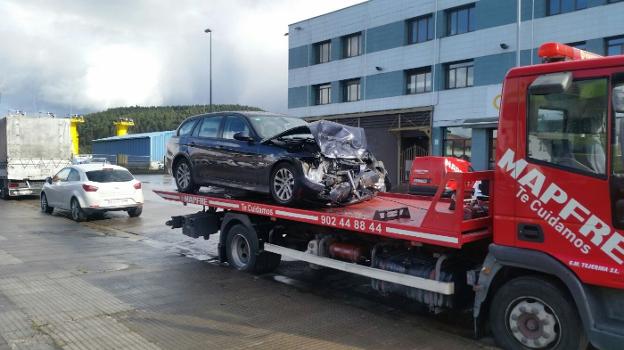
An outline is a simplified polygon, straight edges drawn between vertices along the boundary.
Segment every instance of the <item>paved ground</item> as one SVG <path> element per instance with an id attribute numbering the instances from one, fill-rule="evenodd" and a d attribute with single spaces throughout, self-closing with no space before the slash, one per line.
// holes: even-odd
<path id="1" fill-rule="evenodd" d="M 188 239 L 177 230 L 171 230 L 163 225 L 168 216 L 192 212 L 197 209 L 165 202 L 151 193 L 150 189 L 171 186 L 167 179 L 157 176 L 145 176 L 146 203 L 142 218 L 131 219 L 124 213 L 109 213 L 102 219 L 79 224 L 68 220 L 68 214 L 56 211 L 52 216 L 39 213 L 37 200 L 0 201 L 0 349 L 341 349 L 480 349 L 488 347 L 489 341 L 478 342 L 471 339 L 470 315 L 428 315 L 405 301 L 379 297 L 372 293 L 367 280 L 335 272 L 315 272 L 298 262 L 284 262 L 275 274 L 255 276 L 237 272 L 215 262 L 216 242 Z"/>

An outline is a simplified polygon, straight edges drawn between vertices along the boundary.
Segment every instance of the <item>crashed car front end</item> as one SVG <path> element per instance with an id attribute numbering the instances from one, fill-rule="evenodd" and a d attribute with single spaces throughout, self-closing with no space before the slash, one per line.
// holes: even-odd
<path id="1" fill-rule="evenodd" d="M 290 130 L 276 137 L 283 138 L 291 135 L 307 133 L 309 138 L 299 137 L 295 139 L 310 143 L 312 138 L 316 147 L 312 157 L 298 158 L 303 175 L 304 188 L 313 195 L 315 200 L 334 205 L 347 205 L 367 200 L 375 196 L 379 191 L 385 191 L 385 183 L 386 171 L 382 162 L 376 160 L 368 150 L 364 130 L 360 128 L 347 126 L 333 122 L 324 120 L 310 123 L 305 126 Z"/>

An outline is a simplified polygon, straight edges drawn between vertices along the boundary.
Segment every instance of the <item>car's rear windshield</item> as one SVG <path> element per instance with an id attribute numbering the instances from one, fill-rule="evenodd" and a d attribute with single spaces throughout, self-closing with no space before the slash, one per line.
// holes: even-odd
<path id="1" fill-rule="evenodd" d="M 89 171 L 85 172 L 89 181 L 101 183 L 121 182 L 125 182 L 132 181 L 134 178 L 131 173 L 126 170 L 112 169 L 102 169 L 104 170 Z"/>

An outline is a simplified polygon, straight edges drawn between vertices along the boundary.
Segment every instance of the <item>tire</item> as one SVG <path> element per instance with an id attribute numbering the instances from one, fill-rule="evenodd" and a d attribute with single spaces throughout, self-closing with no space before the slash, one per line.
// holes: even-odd
<path id="1" fill-rule="evenodd" d="M 42 191 L 40 198 L 40 203 L 41 211 L 44 213 L 48 214 L 52 214 L 54 209 L 54 208 L 49 206 L 48 203 L 46 194 L 43 192 Z"/>
<path id="2" fill-rule="evenodd" d="M 259 274 L 271 272 L 277 268 L 281 260 L 281 256 L 270 252 L 263 252 L 259 253 L 259 242 L 255 231 L 250 230 L 245 226 L 241 224 L 237 224 L 230 227 L 226 237 L 226 252 L 229 264 L 237 270 L 252 273 Z"/>
<path id="3" fill-rule="evenodd" d="M 9 200 L 10 198 L 8 190 L 7 183 L 2 183 L 4 184 L 0 184 L 0 198 L 2 198 L 4 200 Z"/>
<path id="4" fill-rule="evenodd" d="M 138 217 L 142 214 L 142 207 L 134 207 L 136 208 L 129 209 L 127 212 L 129 216 L 133 218 Z"/>
<path id="5" fill-rule="evenodd" d="M 73 220 L 77 222 L 81 222 L 86 220 L 87 218 L 86 214 L 85 214 L 76 198 L 72 198 L 70 207 L 71 209 L 71 215 Z"/>
<path id="6" fill-rule="evenodd" d="M 288 206 L 295 204 L 300 200 L 301 194 L 301 187 L 298 173 L 293 165 L 289 163 L 280 163 L 272 171 L 269 185 L 272 197 L 275 202 L 281 205 Z"/>
<path id="7" fill-rule="evenodd" d="M 193 180 L 192 171 L 191 165 L 187 159 L 182 159 L 175 164 L 173 173 L 177 188 L 179 192 L 195 194 L 198 191 L 200 186 L 196 185 Z"/>
<path id="8" fill-rule="evenodd" d="M 496 343 L 504 349 L 519 350 L 530 349 L 575 350 L 586 349 L 588 342 L 575 305 L 570 296 L 549 279 L 536 276 L 527 276 L 514 279 L 503 285 L 496 293 L 490 306 L 489 321 Z"/>

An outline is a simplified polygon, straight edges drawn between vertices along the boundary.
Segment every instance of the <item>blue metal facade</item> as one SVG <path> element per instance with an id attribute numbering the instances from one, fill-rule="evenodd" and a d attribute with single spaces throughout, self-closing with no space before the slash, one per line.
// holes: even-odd
<path id="1" fill-rule="evenodd" d="M 92 153 L 100 155 L 112 155 L 124 154 L 129 156 L 146 157 L 150 157 L 150 161 L 162 161 L 165 155 L 167 142 L 175 133 L 175 131 L 160 132 L 137 134 L 130 134 L 125 136 L 104 138 L 92 141 Z"/>
<path id="2" fill-rule="evenodd" d="M 362 23 L 361 31 L 363 36 L 363 56 L 400 47 L 409 46 L 407 21 L 409 18 L 369 28 Z M 476 24 L 476 31 L 513 24 L 516 20 L 516 0 L 476 0 L 468 5 L 474 5 Z M 475 60 L 475 87 L 487 85 L 502 81 L 506 71 L 515 65 L 515 49 L 500 54 L 469 58 Z M 362 95 L 362 99 L 373 99 L 404 95 L 404 69 L 395 71 L 386 71 L 382 74 L 369 74 L 362 76 L 353 76 L 367 82 L 367 93 Z M 289 48 L 289 71 L 314 67 L 314 41 L 308 44 Z M 548 0 L 522 0 L 522 17 L 524 26 L 529 26 L 531 21 L 547 17 L 555 18 L 562 15 L 548 16 Z M 314 99 L 310 98 L 308 89 L 315 84 L 304 86 L 289 84 L 288 97 L 288 107 L 291 109 L 314 105 Z M 583 37 L 585 49 L 600 54 L 605 54 L 605 37 Z M 448 19 L 446 8 L 437 12 L 438 22 L 436 33 L 437 40 L 448 37 L 446 28 Z M 588 0 L 586 8 L 576 11 L 583 11 L 602 6 L 613 6 L 614 10 L 621 12 L 621 6 L 614 1 L 604 0 Z M 340 37 L 324 38 L 332 42 L 332 50 L 331 61 L 346 60 L 340 57 L 342 42 Z M 435 80 L 444 82 L 444 69 L 437 69 Z M 527 50 L 523 54 L 523 63 L 528 64 L 531 60 L 531 52 Z M 532 62 L 538 62 L 534 49 Z M 554 21 L 552 31 L 558 30 Z M 471 45 L 481 45 L 478 41 Z M 365 3 L 355 6 L 365 6 Z M 449 62 L 439 62 L 443 65 Z M 332 100 L 336 103 L 341 101 Z"/>

